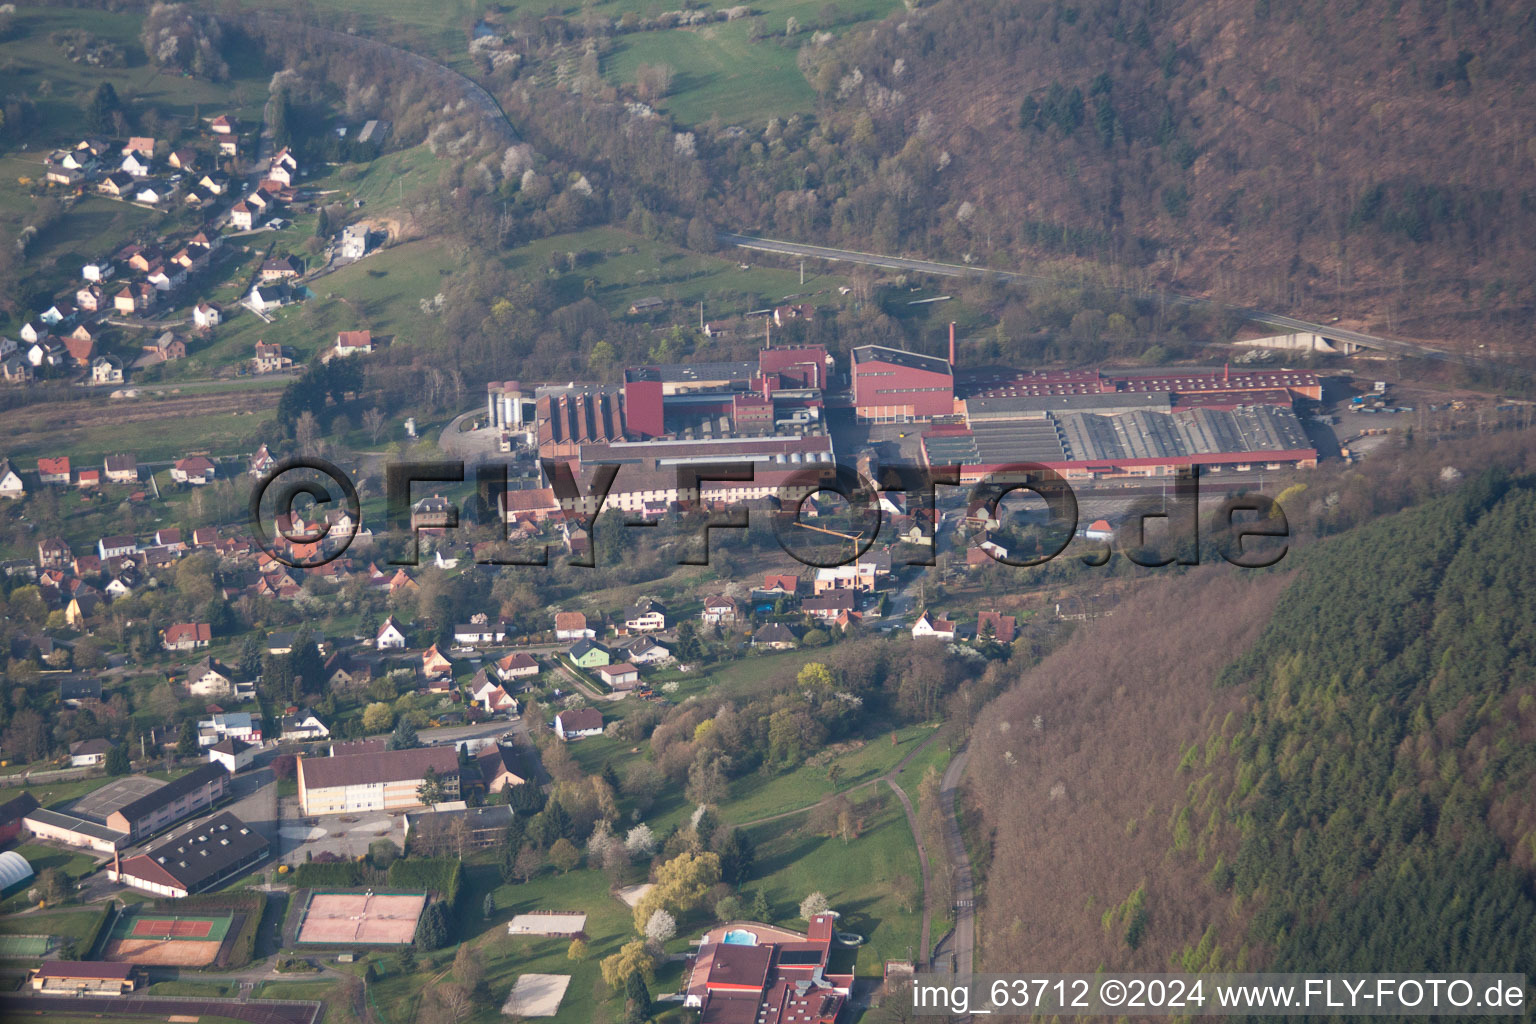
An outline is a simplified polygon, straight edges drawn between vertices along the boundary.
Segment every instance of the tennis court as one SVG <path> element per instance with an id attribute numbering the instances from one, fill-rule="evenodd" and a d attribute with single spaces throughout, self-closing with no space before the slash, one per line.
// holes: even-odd
<path id="1" fill-rule="evenodd" d="M 113 922 L 104 952 L 105 959 L 155 965 L 204 966 L 214 963 L 236 920 L 234 913 L 189 915 L 139 911 L 130 907 L 121 912 Z"/>
<path id="2" fill-rule="evenodd" d="M 315 893 L 311 894 L 298 930 L 297 941 L 302 944 L 339 945 L 357 944 L 402 945 L 414 940 L 418 920 L 426 904 L 426 893 Z"/>
<path id="3" fill-rule="evenodd" d="M 42 956 L 47 952 L 51 944 L 50 937 L 45 935 L 0 935 L 0 957 L 13 958 L 26 958 Z"/>

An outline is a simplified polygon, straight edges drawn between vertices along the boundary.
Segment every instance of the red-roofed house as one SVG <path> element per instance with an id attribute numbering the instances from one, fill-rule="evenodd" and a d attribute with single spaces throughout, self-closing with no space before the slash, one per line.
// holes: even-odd
<path id="1" fill-rule="evenodd" d="M 170 472 L 172 480 L 178 483 L 201 485 L 211 482 L 216 474 L 216 468 L 210 460 L 201 456 L 194 456 L 174 462 Z"/>
<path id="2" fill-rule="evenodd" d="M 40 481 L 45 484 L 57 483 L 68 485 L 71 480 L 71 466 L 69 456 L 53 458 L 42 458 L 38 460 L 38 470 Z"/>
<path id="3" fill-rule="evenodd" d="M 373 350 L 371 331 L 363 330 L 359 331 L 345 331 L 338 333 L 334 350 L 337 355 L 346 356 L 356 354 L 371 354 Z"/>
<path id="4" fill-rule="evenodd" d="M 1007 616 L 994 611 L 983 611 L 978 614 L 977 631 L 978 639 L 985 635 L 989 628 L 994 639 L 999 643 L 1008 644 L 1012 643 L 1016 635 L 1016 621 L 1014 616 Z"/>
<path id="5" fill-rule="evenodd" d="M 162 647 L 167 650 L 183 651 L 208 647 L 211 640 L 211 626 L 207 623 L 178 623 L 167 628 L 162 634 Z"/>

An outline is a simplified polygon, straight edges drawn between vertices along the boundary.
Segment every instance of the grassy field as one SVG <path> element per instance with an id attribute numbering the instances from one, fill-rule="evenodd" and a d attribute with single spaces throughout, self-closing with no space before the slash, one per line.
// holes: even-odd
<path id="1" fill-rule="evenodd" d="M 898 879 L 906 879 L 919 894 L 921 874 L 911 833 L 899 804 L 883 786 L 878 797 L 870 799 L 860 835 L 846 843 L 841 839 L 806 833 L 803 818 L 765 824 L 749 830 L 757 846 L 757 877 L 743 889 L 765 891 L 774 913 L 774 922 L 791 927 L 805 927 L 798 919 L 798 902 L 815 890 L 826 895 L 833 909 L 842 914 L 838 930 L 861 934 L 867 941 L 858 949 L 857 972 L 862 977 L 880 977 L 884 959 L 906 959 L 916 955 L 921 929 L 920 896 L 911 912 L 903 911 L 892 889 Z"/>
<path id="2" fill-rule="evenodd" d="M 817 96 L 797 65 L 798 48 L 811 38 L 810 30 L 823 28 L 838 33 L 901 8 L 895 0 L 847 0 L 836 5 L 817 0 L 771 0 L 751 6 L 759 18 L 763 37 L 754 42 L 752 18 L 694 28 L 626 34 L 617 38 L 614 50 L 605 57 L 603 72 L 612 82 L 633 85 L 639 64 L 666 64 L 675 69 L 671 93 L 654 104 L 682 124 L 696 124 L 717 116 L 727 124 L 760 124 L 771 118 L 812 112 Z M 784 34 L 791 16 L 802 30 L 790 38 Z"/>
<path id="3" fill-rule="evenodd" d="M 754 265 L 743 271 L 738 264 L 739 254 L 733 251 L 710 254 L 694 253 L 613 227 L 600 227 L 545 238 L 511 251 L 506 258 L 508 266 L 531 278 L 541 275 L 554 277 L 553 285 L 564 301 L 575 302 L 587 293 L 613 314 L 624 314 L 635 300 L 653 295 L 680 306 L 674 315 L 679 322 L 697 325 L 698 303 L 704 301 L 706 319 L 719 319 L 778 303 L 787 295 L 810 294 L 817 303 L 841 300 L 836 290 L 847 278 L 820 272 L 827 264 L 808 263 L 804 285 L 800 284 L 798 271 Z M 568 253 L 586 254 L 575 271 L 551 272 L 551 257 Z"/>
<path id="4" fill-rule="evenodd" d="M 95 870 L 99 862 L 92 856 L 84 852 L 71 851 L 40 844 L 27 844 L 15 848 L 31 865 L 36 875 L 50 868 L 61 870 L 70 877 L 77 879 Z"/>
<path id="5" fill-rule="evenodd" d="M 105 906 L 67 910 L 14 914 L 0 917 L 0 934 L 31 934 L 56 936 L 65 941 L 83 941 L 94 934 L 106 912 Z"/>

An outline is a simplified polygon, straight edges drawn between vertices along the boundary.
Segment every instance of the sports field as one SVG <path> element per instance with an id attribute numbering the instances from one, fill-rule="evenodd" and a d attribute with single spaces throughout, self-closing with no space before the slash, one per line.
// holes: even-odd
<path id="1" fill-rule="evenodd" d="M 204 966 L 214 963 L 226 938 L 234 926 L 236 914 L 182 915 L 136 911 L 130 908 L 121 912 L 113 923 L 104 952 L 105 959 L 155 965 Z"/>
<path id="2" fill-rule="evenodd" d="M 45 935 L 0 935 L 0 958 L 25 958 L 42 956 L 47 952 L 51 943 L 50 937 Z"/>
<path id="3" fill-rule="evenodd" d="M 328 893 L 316 892 L 311 894 L 298 930 L 297 942 L 301 944 L 344 945 L 352 944 L 405 945 L 414 939 L 418 920 L 426 904 L 425 893 Z"/>

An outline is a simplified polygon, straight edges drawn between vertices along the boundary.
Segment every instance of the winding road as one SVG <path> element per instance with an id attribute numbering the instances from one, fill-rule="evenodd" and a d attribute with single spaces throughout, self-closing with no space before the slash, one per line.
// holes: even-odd
<path id="1" fill-rule="evenodd" d="M 719 242 L 741 248 L 784 255 L 845 262 L 954 278 L 971 278 L 1042 283 L 1059 283 L 1058 279 L 1047 276 L 991 268 L 834 248 L 721 231 L 717 235 Z M 1353 343 L 1364 347 L 1427 359 L 1469 366 L 1493 367 L 1520 372 L 1531 372 L 1516 365 L 1451 351 L 1426 344 L 1309 322 L 1298 318 L 1185 294 L 1167 293 L 1167 301 L 1182 305 L 1210 305 L 1231 312 L 1251 321 L 1289 332 L 1315 333 L 1332 340 Z"/>

